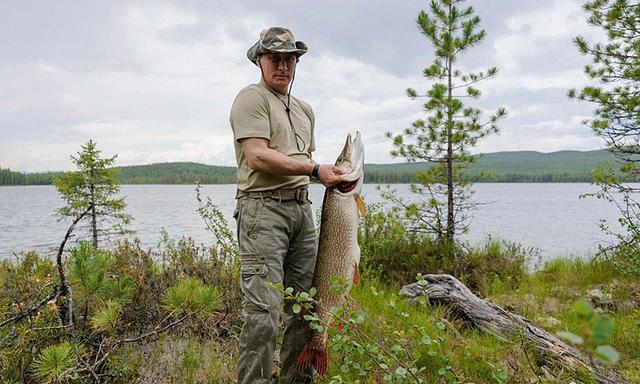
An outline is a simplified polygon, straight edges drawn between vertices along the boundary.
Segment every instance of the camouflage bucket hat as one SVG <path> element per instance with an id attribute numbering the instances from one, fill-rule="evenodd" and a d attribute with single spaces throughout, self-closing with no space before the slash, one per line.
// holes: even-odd
<path id="1" fill-rule="evenodd" d="M 259 40 L 247 51 L 247 56 L 250 61 L 257 65 L 256 61 L 261 54 L 269 52 L 284 53 L 296 53 L 299 57 L 308 51 L 308 47 L 303 41 L 296 41 L 291 31 L 288 29 L 281 27 L 271 27 L 261 32 Z"/>

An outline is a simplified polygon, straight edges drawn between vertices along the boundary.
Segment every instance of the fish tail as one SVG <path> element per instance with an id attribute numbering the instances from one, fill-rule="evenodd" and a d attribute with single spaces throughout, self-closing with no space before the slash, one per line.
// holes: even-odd
<path id="1" fill-rule="evenodd" d="M 298 358 L 297 364 L 300 369 L 306 369 L 310 367 L 314 367 L 318 374 L 322 376 L 326 375 L 328 367 L 327 347 L 322 333 L 314 333 L 310 340 L 305 344 L 301 353 Z"/>

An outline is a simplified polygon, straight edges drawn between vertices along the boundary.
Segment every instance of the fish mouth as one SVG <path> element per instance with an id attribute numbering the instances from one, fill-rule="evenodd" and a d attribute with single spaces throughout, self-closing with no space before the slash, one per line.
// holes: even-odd
<path id="1" fill-rule="evenodd" d="M 351 191 L 357 186 L 358 182 L 358 180 L 354 180 L 356 181 L 345 181 L 337 184 L 336 187 L 339 191 L 343 193 L 347 193 Z"/>
<path id="2" fill-rule="evenodd" d="M 359 193 L 364 179 L 364 148 L 361 136 L 357 131 L 353 140 L 351 133 L 347 136 L 345 144 L 342 151 L 335 164 L 335 165 L 346 169 L 347 171 L 342 177 L 343 181 L 336 185 L 336 190 L 343 194 Z"/>

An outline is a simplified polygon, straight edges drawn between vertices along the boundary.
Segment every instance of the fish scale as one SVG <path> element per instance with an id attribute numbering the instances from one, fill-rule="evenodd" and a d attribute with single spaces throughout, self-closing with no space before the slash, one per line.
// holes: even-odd
<path id="1" fill-rule="evenodd" d="M 360 250 L 357 240 L 358 220 L 364 213 L 364 204 L 359 194 L 364 180 L 364 150 L 359 132 L 354 139 L 348 136 L 344 147 L 335 164 L 348 170 L 343 176 L 343 182 L 325 191 L 321 216 L 318 252 L 313 284 L 316 289 L 315 299 L 319 304 L 315 309 L 322 324 L 330 324 L 332 320 L 331 307 L 342 307 L 353 284 L 358 282 L 359 277 L 358 266 L 360 259 Z M 298 360 L 298 366 L 303 369 L 313 366 L 319 374 L 325 375 L 328 368 L 327 341 L 327 326 L 323 332 L 314 332 L 303 348 Z M 331 282 L 334 275 L 346 282 L 346 290 L 342 292 L 335 292 Z"/>
<path id="2" fill-rule="evenodd" d="M 359 215 L 354 196 L 344 197 L 327 190 L 323 204 L 327 204 L 327 209 L 322 211 L 320 240 L 318 248 L 318 258 L 313 285 L 317 290 L 316 300 L 321 304 L 317 311 L 323 321 L 327 320 L 331 316 L 327 312 L 331 307 L 343 305 L 345 299 L 345 295 L 335 293 L 331 285 L 331 276 L 338 276 L 348 283 L 347 291 L 350 289 L 356 266 L 359 262 L 360 250 L 357 241 L 357 230 Z"/>

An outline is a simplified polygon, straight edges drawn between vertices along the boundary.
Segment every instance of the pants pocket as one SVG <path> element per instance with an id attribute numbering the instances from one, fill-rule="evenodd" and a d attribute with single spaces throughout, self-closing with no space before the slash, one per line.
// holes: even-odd
<path id="1" fill-rule="evenodd" d="M 268 311 L 270 307 L 270 293 L 267 284 L 268 267 L 264 258 L 256 254 L 241 254 L 241 287 L 247 306 L 262 311 Z"/>
<path id="2" fill-rule="evenodd" d="M 238 214 L 239 218 L 237 224 L 239 225 L 240 233 L 243 233 L 251 239 L 256 239 L 258 226 L 262 218 L 263 205 L 262 199 L 243 197 L 238 202 Z"/>

